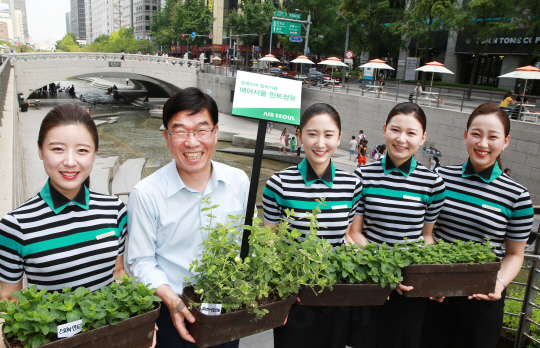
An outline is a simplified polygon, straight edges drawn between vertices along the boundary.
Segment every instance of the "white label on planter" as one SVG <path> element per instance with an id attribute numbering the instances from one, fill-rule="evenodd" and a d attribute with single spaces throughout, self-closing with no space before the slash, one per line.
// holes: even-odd
<path id="1" fill-rule="evenodd" d="M 498 212 L 501 212 L 501 209 L 494 207 L 484 204 L 481 206 L 484 208 Z"/>
<path id="2" fill-rule="evenodd" d="M 221 313 L 222 308 L 222 304 L 216 304 L 202 303 L 200 312 L 203 314 L 207 315 L 212 316 L 220 315 Z"/>
<path id="3" fill-rule="evenodd" d="M 57 332 L 58 338 L 61 338 L 70 337 L 82 331 L 82 319 L 75 321 L 66 324 L 60 325 L 57 326 Z"/>

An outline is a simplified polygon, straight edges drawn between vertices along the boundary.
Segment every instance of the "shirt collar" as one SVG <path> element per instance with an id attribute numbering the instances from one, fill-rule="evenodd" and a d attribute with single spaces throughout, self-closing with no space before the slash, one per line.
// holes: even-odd
<path id="1" fill-rule="evenodd" d="M 413 172 L 417 165 L 417 163 L 413 155 L 406 161 L 401 165 L 397 168 L 388 155 L 383 157 L 381 161 L 383 169 L 384 175 L 388 175 L 388 174 L 396 169 L 400 172 L 406 177 L 407 177 Z"/>
<path id="2" fill-rule="evenodd" d="M 478 173 L 476 173 L 469 158 L 462 166 L 462 177 L 467 177 L 471 176 L 476 175 L 485 182 L 489 183 L 499 177 L 502 173 L 497 160 L 494 164 Z"/>
<path id="3" fill-rule="evenodd" d="M 180 176 L 177 169 L 176 162 L 173 158 L 169 168 L 167 188 L 167 197 L 170 197 L 185 188 L 187 188 Z M 209 179 L 210 187 L 213 189 L 217 188 L 220 181 L 226 184 L 230 184 L 230 180 L 226 173 L 222 172 L 219 168 L 219 164 L 211 160 L 212 171 L 210 181 Z"/>
<path id="4" fill-rule="evenodd" d="M 67 198 L 50 184 L 50 178 L 40 192 L 40 194 L 43 199 L 55 214 L 59 213 L 72 202 L 84 209 L 87 210 L 89 209 L 89 191 L 83 183 L 73 201 Z"/>
<path id="5" fill-rule="evenodd" d="M 298 165 L 298 169 L 306 185 L 309 186 L 320 179 L 324 183 L 331 188 L 333 185 L 335 174 L 335 167 L 331 160 L 322 177 L 318 176 L 305 157 Z"/>

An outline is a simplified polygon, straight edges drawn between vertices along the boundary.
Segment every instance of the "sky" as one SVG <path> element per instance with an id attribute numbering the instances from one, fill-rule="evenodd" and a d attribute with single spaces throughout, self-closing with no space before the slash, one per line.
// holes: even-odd
<path id="1" fill-rule="evenodd" d="M 49 40 L 54 41 L 60 40 L 66 33 L 65 13 L 70 11 L 70 0 L 26 0 L 27 20 L 29 35 L 32 41 L 45 41 Z"/>

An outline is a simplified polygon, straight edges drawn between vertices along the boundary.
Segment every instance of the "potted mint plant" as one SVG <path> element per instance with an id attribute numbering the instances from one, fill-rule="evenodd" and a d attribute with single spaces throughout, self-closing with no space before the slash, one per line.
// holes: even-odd
<path id="1" fill-rule="evenodd" d="M 482 244 L 471 242 L 457 241 L 451 244 L 440 240 L 434 244 L 425 245 L 423 241 L 400 243 L 396 248 L 397 252 L 401 253 L 403 259 L 408 259 L 411 264 L 403 269 L 403 284 L 415 287 L 412 291 L 404 292 L 404 296 L 411 297 L 440 297 L 469 296 L 475 294 L 487 294 L 494 291 L 496 283 L 497 274 L 501 266 L 501 262 L 496 262 L 496 256 L 492 251 L 492 247 L 489 240 Z"/>
<path id="2" fill-rule="evenodd" d="M 3 330 L 3 339 L 7 348 L 33 348 L 37 347 L 52 348 L 90 347 L 145 348 L 152 346 L 154 326 L 160 310 L 160 298 L 153 295 L 156 289 L 150 289 L 142 283 L 132 284 L 137 278 L 124 275 L 121 284 L 113 283 L 94 292 L 81 287 L 72 292 L 70 288 L 63 288 L 62 292 L 47 293 L 46 288 L 38 291 L 37 286 L 11 293 L 19 302 L 5 300 L 0 303 L 0 317 L 4 319 Z M 68 338 L 60 338 L 74 333 L 78 333 Z"/>

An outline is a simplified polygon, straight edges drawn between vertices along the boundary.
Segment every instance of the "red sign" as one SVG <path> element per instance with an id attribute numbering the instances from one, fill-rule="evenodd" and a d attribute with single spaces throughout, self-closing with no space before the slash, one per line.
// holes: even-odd
<path id="1" fill-rule="evenodd" d="M 213 33 L 210 33 L 209 35 L 209 39 L 213 39 Z"/>
<path id="2" fill-rule="evenodd" d="M 348 59 L 352 59 L 354 57 L 354 53 L 350 50 L 349 50 L 345 53 L 345 57 Z"/>

